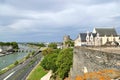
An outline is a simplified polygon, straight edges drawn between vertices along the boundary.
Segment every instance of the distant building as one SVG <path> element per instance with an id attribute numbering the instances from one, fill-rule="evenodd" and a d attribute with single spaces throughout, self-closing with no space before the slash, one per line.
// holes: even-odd
<path id="1" fill-rule="evenodd" d="M 0 53 L 13 52 L 14 51 L 12 46 L 0 46 Z"/>
<path id="2" fill-rule="evenodd" d="M 115 28 L 95 28 L 94 27 L 93 32 L 81 33 L 78 35 L 77 39 L 75 39 L 74 44 L 75 42 L 75 46 L 85 46 L 83 45 L 88 46 L 94 46 L 109 45 L 115 45 L 119 43 L 119 36 L 118 36 L 116 31 Z"/>
<path id="3" fill-rule="evenodd" d="M 0 47 L 0 53 L 3 51 Z"/>
<path id="4" fill-rule="evenodd" d="M 57 43 L 57 49 L 62 49 L 63 47 L 62 43 Z"/>
<path id="5" fill-rule="evenodd" d="M 68 41 L 72 41 L 72 40 L 69 35 L 65 35 L 63 38 L 63 48 L 68 47 L 68 45 L 66 44 Z"/>
<path id="6" fill-rule="evenodd" d="M 77 38 L 76 40 L 75 38 L 75 46 L 83 46 L 90 45 L 94 45 L 94 41 L 93 41 L 95 38 L 96 34 L 92 33 L 80 33 Z"/>

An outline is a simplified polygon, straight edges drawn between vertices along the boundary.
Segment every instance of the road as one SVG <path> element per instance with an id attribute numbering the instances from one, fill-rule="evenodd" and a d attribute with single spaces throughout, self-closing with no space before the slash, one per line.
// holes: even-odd
<path id="1" fill-rule="evenodd" d="M 34 67 L 38 64 L 41 59 L 41 53 L 39 53 L 34 56 L 35 57 L 30 58 L 24 62 L 25 63 L 20 64 L 14 68 L 10 70 L 4 74 L 0 75 L 0 80 L 25 80 L 28 75 Z"/>

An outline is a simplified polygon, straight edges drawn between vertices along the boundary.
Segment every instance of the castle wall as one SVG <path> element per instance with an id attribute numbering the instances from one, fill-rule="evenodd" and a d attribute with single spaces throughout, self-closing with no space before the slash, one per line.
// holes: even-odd
<path id="1" fill-rule="evenodd" d="M 110 53 L 99 51 L 92 50 L 80 47 L 76 47 L 74 48 L 73 59 L 73 67 L 71 68 L 70 75 L 73 80 L 74 80 L 74 78 L 78 75 L 82 75 L 86 72 L 92 72 L 101 70 L 106 69 L 116 69 L 120 70 L 120 54 L 114 53 Z"/>

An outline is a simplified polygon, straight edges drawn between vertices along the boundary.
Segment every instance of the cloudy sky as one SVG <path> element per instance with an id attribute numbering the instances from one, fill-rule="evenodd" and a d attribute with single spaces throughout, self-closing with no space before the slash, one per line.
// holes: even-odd
<path id="1" fill-rule="evenodd" d="M 120 33 L 120 0 L 0 0 L 0 41 L 15 41 L 24 42 L 28 41 L 47 42 L 62 41 L 64 35 L 71 35 L 71 38 L 74 39 L 77 37 L 78 33 L 82 32 L 93 31 L 91 30 L 95 27 L 115 27 L 118 33 Z"/>

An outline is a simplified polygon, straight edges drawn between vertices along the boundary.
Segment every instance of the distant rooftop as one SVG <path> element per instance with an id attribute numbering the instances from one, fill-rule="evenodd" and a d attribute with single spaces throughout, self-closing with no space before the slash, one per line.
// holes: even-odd
<path id="1" fill-rule="evenodd" d="M 87 33 L 80 33 L 78 37 L 77 38 L 80 36 L 81 37 L 81 41 L 84 42 L 86 42 L 86 39 Z M 89 36 L 92 34 L 94 38 L 96 35 L 96 33 L 90 33 L 89 32 Z"/>
<path id="2" fill-rule="evenodd" d="M 116 32 L 115 28 L 96 28 L 92 31 L 95 33 L 99 33 L 100 36 L 106 36 L 104 35 L 108 36 L 112 36 L 110 35 L 117 36 L 117 32 Z"/>

